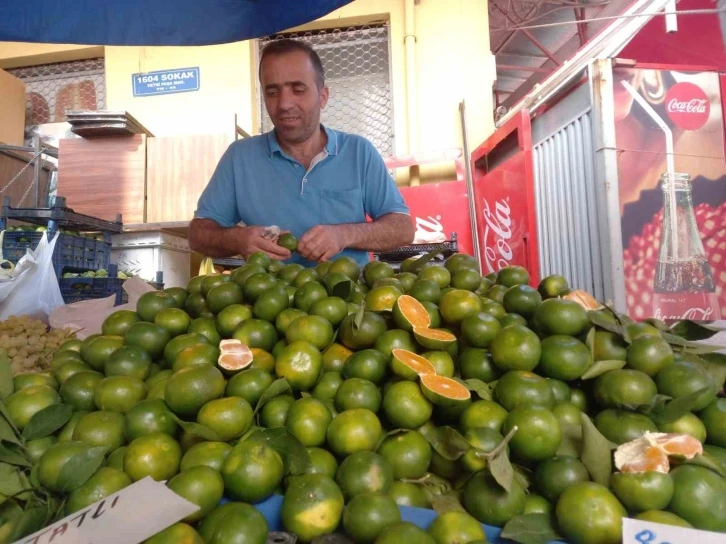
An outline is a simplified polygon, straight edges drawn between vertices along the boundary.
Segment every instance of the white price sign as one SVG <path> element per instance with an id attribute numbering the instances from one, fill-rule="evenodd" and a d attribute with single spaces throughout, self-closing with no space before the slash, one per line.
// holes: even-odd
<path id="1" fill-rule="evenodd" d="M 726 534 L 710 532 L 632 519 L 623 518 L 623 544 L 726 544 Z"/>
<path id="2" fill-rule="evenodd" d="M 118 492 L 35 533 L 16 542 L 15 544 L 88 544 L 96 543 L 115 544 L 133 544 L 141 542 L 198 510 L 198 506 L 177 495 L 163 484 L 147 477 Z"/>

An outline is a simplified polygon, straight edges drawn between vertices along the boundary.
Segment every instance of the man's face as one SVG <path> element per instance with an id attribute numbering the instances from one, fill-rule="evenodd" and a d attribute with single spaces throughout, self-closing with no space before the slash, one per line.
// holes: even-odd
<path id="1" fill-rule="evenodd" d="M 318 88 L 313 64 L 304 52 L 293 52 L 265 57 L 261 70 L 260 76 L 266 109 L 276 129 L 279 138 L 290 143 L 300 143 L 310 138 L 318 128 L 320 123 L 320 113 L 327 103 L 328 95 L 328 87 Z"/>

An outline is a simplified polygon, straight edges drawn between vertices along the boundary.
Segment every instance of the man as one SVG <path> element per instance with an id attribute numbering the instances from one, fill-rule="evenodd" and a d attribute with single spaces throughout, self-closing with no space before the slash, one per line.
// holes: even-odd
<path id="1" fill-rule="evenodd" d="M 262 52 L 259 75 L 266 108 L 275 128 L 271 132 L 233 143 L 224 154 L 200 199 L 189 233 L 190 248 L 207 256 L 220 258 L 241 255 L 246 258 L 256 251 L 265 251 L 271 258 L 310 265 L 347 254 L 362 264 L 368 261 L 368 252 L 390 250 L 412 242 L 415 231 L 406 206 L 381 157 L 370 142 L 362 137 L 333 130 L 320 124 L 320 115 L 328 100 L 329 90 L 325 85 L 323 67 L 318 55 L 308 44 L 294 40 L 281 40 L 270 43 Z M 277 225 L 284 231 L 289 231 L 300 240 L 295 256 L 264 236 L 265 226 Z"/>

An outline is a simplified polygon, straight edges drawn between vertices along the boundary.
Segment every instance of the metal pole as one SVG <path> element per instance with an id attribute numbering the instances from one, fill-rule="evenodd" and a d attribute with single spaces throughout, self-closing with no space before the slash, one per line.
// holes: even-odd
<path id="1" fill-rule="evenodd" d="M 604 292 L 606 300 L 610 301 L 618 312 L 626 312 L 626 300 L 623 270 L 623 247 L 620 221 L 618 163 L 615 133 L 615 105 L 613 83 L 612 59 L 597 59 L 591 64 L 590 77 L 593 129 L 596 186 L 598 207 L 598 217 L 601 245 L 600 251 L 602 256 Z"/>
<path id="2" fill-rule="evenodd" d="M 40 146 L 41 148 L 40 136 L 36 134 L 33 139 L 33 142 L 35 150 L 34 173 L 33 180 L 35 196 L 34 201 L 34 207 L 40 207 L 39 196 L 39 181 L 41 165 L 42 165 L 41 161 Z"/>
<path id="3" fill-rule="evenodd" d="M 466 181 L 467 193 L 469 205 L 470 221 L 472 231 L 472 235 L 474 255 L 478 263 L 480 274 L 482 269 L 478 228 L 477 227 L 477 222 L 473 180 L 471 168 L 471 159 L 469 147 L 466 120 L 465 100 L 461 100 L 459 107 L 461 122 L 462 136 Z"/>

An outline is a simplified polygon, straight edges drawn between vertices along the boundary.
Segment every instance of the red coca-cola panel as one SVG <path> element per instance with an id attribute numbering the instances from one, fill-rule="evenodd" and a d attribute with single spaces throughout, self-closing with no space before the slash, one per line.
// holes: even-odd
<path id="1" fill-rule="evenodd" d="M 619 67 L 614 70 L 615 106 L 620 113 L 615 124 L 618 152 L 619 190 L 623 252 L 623 276 L 628 314 L 637 319 L 656 317 L 670 321 L 679 319 L 714 320 L 726 314 L 726 172 L 724 156 L 724 127 L 720 83 L 718 73 L 655 65 L 639 65 L 635 67 Z M 665 180 L 671 175 L 685 179 L 672 190 Z M 667 139 L 673 141 L 673 162 L 667 157 Z M 641 99 L 635 100 L 622 82 L 628 82 Z M 668 127 L 667 136 L 661 125 Z"/>
<path id="2" fill-rule="evenodd" d="M 528 110 L 522 110 L 518 115 L 501 127 L 472 153 L 475 206 L 483 272 L 487 274 L 511 265 L 523 266 L 530 272 L 530 284 L 537 285 L 539 281 L 539 268 L 534 201 L 530 118 Z"/>
<path id="3" fill-rule="evenodd" d="M 456 233 L 458 244 L 459 252 L 473 255 L 473 240 L 471 227 L 468 196 L 465 181 L 453 181 L 448 182 L 401 188 L 401 192 L 409 208 L 411 217 L 415 222 L 417 234 L 432 233 L 443 233 L 448 241 L 452 233 Z"/>

